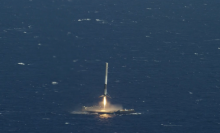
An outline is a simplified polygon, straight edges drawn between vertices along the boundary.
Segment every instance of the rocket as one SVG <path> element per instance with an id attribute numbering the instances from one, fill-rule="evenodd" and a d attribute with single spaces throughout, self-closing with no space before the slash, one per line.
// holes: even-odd
<path id="1" fill-rule="evenodd" d="M 105 78 L 104 91 L 104 95 L 99 96 L 101 97 L 106 97 L 104 96 L 110 97 L 107 93 L 107 85 L 108 71 L 108 63 L 106 61 L 106 69 L 105 74 Z"/>

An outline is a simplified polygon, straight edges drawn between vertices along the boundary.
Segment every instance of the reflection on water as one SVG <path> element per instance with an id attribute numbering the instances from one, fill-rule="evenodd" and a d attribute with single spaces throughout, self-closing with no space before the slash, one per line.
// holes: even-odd
<path id="1" fill-rule="evenodd" d="M 113 123 L 114 125 L 113 117 L 115 117 L 115 115 L 109 114 L 100 114 L 96 115 L 97 124 L 96 122 L 96 124 L 102 126 L 107 126 L 108 127 L 112 125 Z"/>
<path id="2" fill-rule="evenodd" d="M 99 118 L 105 119 L 112 118 L 116 115 L 103 114 L 101 114 L 100 113 Z"/>

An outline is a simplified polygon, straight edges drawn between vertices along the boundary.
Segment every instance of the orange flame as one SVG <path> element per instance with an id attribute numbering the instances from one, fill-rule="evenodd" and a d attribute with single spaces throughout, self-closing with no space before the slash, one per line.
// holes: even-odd
<path id="1" fill-rule="evenodd" d="M 104 96 L 103 98 L 104 110 L 105 108 L 107 103 L 106 96 Z"/>

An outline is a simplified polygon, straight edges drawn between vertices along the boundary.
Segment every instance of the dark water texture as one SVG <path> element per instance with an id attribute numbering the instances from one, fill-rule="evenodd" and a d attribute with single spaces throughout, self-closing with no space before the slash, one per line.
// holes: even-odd
<path id="1" fill-rule="evenodd" d="M 220 128 L 220 32 L 219 0 L 165 0 L 58 0 L 2 0 L 0 4 L 0 55 L 1 59 L 0 72 L 0 133 L 10 132 L 23 133 L 73 133 L 77 132 L 112 133 L 189 133 L 219 133 Z M 69 113 L 85 105 L 90 106 L 101 101 L 99 96 L 103 94 L 105 62 L 109 62 L 109 71 L 108 92 L 112 96 L 111 103 L 120 104 L 125 108 L 133 108 L 142 115 L 103 116 L 95 115 L 73 114 Z M 52 82 L 59 83 L 53 86 Z"/>

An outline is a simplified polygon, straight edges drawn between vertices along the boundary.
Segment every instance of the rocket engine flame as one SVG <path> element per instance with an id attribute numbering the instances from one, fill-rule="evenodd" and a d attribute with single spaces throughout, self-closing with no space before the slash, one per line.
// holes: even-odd
<path id="1" fill-rule="evenodd" d="M 103 101 L 104 109 L 105 109 L 107 103 L 106 96 L 103 97 Z"/>

